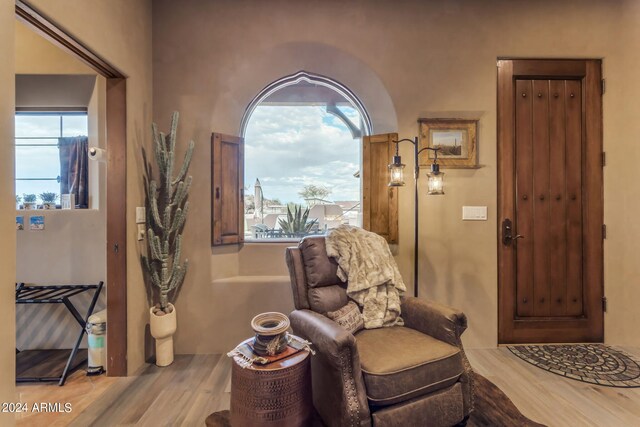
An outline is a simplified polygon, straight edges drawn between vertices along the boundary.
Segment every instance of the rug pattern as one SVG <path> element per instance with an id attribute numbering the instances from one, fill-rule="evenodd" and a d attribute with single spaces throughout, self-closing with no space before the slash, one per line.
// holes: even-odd
<path id="1" fill-rule="evenodd" d="M 507 347 L 515 355 L 533 365 L 558 375 L 575 380 L 604 386 L 626 388 L 640 387 L 640 364 L 629 355 L 621 351 L 602 344 L 570 344 L 566 345 L 516 345 Z"/>

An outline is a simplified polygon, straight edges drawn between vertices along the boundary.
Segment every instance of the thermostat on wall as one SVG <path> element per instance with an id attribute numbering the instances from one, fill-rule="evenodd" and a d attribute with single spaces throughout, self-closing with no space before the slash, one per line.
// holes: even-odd
<path id="1" fill-rule="evenodd" d="M 483 221 L 487 221 L 487 206 L 463 206 L 462 211 L 462 220 Z"/>

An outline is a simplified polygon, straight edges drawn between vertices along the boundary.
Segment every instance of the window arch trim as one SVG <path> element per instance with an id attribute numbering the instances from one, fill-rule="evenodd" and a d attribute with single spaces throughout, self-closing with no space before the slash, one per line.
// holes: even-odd
<path id="1" fill-rule="evenodd" d="M 369 115 L 363 104 L 355 94 L 349 88 L 337 81 L 328 77 L 304 71 L 299 72 L 282 78 L 275 81 L 263 88 L 247 107 L 241 120 L 240 135 L 244 137 L 248 123 L 255 109 L 259 104 L 276 91 L 303 81 L 314 84 L 326 87 L 335 91 L 349 101 L 358 111 L 363 122 L 365 135 L 371 135 L 373 131 L 372 123 Z"/>

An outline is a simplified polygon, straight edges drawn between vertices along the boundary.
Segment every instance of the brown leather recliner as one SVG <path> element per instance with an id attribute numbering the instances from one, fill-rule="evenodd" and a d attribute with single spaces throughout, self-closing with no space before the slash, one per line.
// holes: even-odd
<path id="1" fill-rule="evenodd" d="M 472 395 L 471 368 L 465 355 L 460 338 L 467 325 L 463 312 L 423 299 L 404 297 L 401 308 L 405 326 L 365 330 L 358 331 L 355 336 L 324 315 L 347 304 L 346 284 L 337 277 L 337 263 L 327 255 L 324 236 L 305 237 L 297 247 L 286 248 L 286 259 L 290 274 L 296 310 L 291 313 L 290 318 L 294 333 L 312 342 L 317 354 L 312 357 L 312 376 L 313 402 L 324 423 L 329 426 L 443 426 L 464 425 L 473 406 Z"/>

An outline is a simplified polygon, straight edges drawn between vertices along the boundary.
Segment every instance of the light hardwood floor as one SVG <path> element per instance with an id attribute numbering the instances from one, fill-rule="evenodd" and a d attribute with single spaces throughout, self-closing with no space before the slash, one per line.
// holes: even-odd
<path id="1" fill-rule="evenodd" d="M 38 427 L 55 426 L 66 426 L 100 396 L 121 379 L 107 377 L 103 375 L 88 377 L 84 370 L 77 370 L 68 377 L 65 385 L 60 387 L 55 383 L 23 383 L 16 386 L 17 392 L 16 400 L 22 403 L 27 403 L 28 412 L 16 413 L 16 424 L 20 426 Z M 70 412 L 53 413 L 49 412 L 32 412 L 33 405 L 41 403 L 58 403 L 62 404 L 71 403 L 72 407 Z"/>
<path id="2" fill-rule="evenodd" d="M 601 427 L 640 426 L 640 388 L 616 388 L 599 386 L 564 378 L 536 367 L 516 357 L 506 347 L 492 349 L 479 349 L 467 350 L 468 358 L 475 371 L 484 376 L 498 386 L 513 402 L 524 415 L 533 420 L 551 427 L 559 426 L 596 426 Z M 640 359 L 640 349 L 620 348 L 622 350 Z"/>
<path id="3" fill-rule="evenodd" d="M 27 426 L 119 426 L 123 425 L 158 426 L 203 426 L 206 416 L 212 412 L 229 408 L 230 390 L 230 360 L 224 355 L 180 355 L 171 367 L 161 368 L 149 365 L 139 375 L 125 378 L 85 377 L 80 370 L 71 376 L 64 388 L 51 384 L 18 386 L 18 398 L 31 405 L 36 402 L 72 402 L 73 412 L 64 414 L 29 414 L 18 417 L 17 424 Z M 474 370 L 493 382 L 505 392 L 525 416 L 549 426 L 640 426 L 640 388 L 628 389 L 601 387 L 563 378 L 535 367 L 517 358 L 506 348 L 466 350 Z M 629 353 L 640 359 L 640 349 L 624 348 Z"/>

